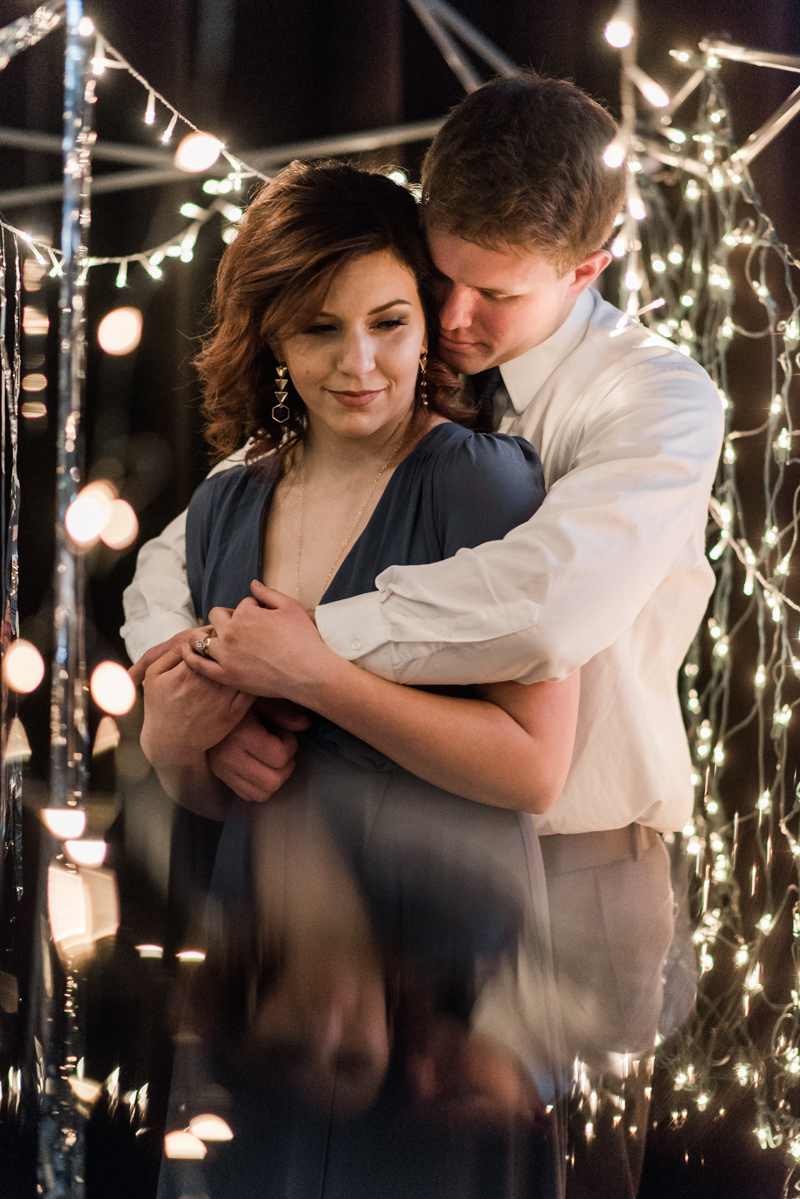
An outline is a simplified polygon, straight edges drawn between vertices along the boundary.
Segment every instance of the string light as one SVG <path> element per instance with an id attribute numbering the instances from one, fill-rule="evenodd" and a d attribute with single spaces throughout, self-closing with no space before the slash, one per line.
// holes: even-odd
<path id="1" fill-rule="evenodd" d="M 177 112 L 174 112 L 164 132 L 161 137 L 162 144 L 168 144 L 172 137 L 178 117 Z"/>
<path id="2" fill-rule="evenodd" d="M 681 675 L 681 692 L 692 754 L 696 809 L 682 836 L 693 870 L 700 916 L 695 934 L 700 976 L 697 1018 L 658 1049 L 673 1086 L 693 1099 L 686 1108 L 673 1110 L 673 1128 L 710 1109 L 716 1090 L 732 1079 L 752 1091 L 758 1112 L 753 1133 L 762 1147 L 788 1146 L 787 1194 L 800 1168 L 800 1120 L 786 1097 L 800 1075 L 800 986 L 781 1007 L 779 974 L 769 993 L 776 1019 L 771 1045 L 761 1045 L 767 975 L 763 951 L 800 885 L 800 839 L 793 833 L 800 808 L 800 788 L 787 755 L 795 708 L 800 706 L 800 604 L 790 589 L 800 533 L 800 517 L 789 474 L 798 419 L 790 386 L 800 334 L 800 305 L 796 294 L 798 262 L 778 238 L 751 184 L 744 155 L 735 153 L 717 54 L 673 51 L 673 58 L 700 74 L 697 117 L 676 131 L 665 118 L 652 117 L 652 135 L 632 123 L 630 102 L 625 108 L 625 79 L 645 93 L 623 49 L 623 126 L 628 176 L 628 217 L 610 248 L 621 262 L 621 306 L 630 313 L 634 295 L 654 293 L 666 301 L 653 325 L 684 354 L 697 358 L 717 385 L 727 424 L 719 472 L 710 504 L 711 524 L 708 552 L 717 580 L 708 623 L 698 634 Z M 727 372 L 729 348 L 743 349 L 752 338 L 765 338 L 775 352 L 767 376 L 777 379 L 763 424 L 736 430 Z M 755 751 L 761 786 L 750 799 L 740 795 L 741 776 L 729 769 L 730 743 L 758 724 L 765 731 Z M 731 725 L 730 687 L 748 637 L 757 642 L 750 714 Z M 744 508 L 738 490 L 739 457 L 749 468 L 760 447 L 763 452 L 764 517 Z M 635 168 L 665 140 L 688 156 L 672 162 L 667 184 L 678 184 L 684 203 L 678 211 L 659 177 Z M 742 269 L 751 293 L 762 308 L 761 318 L 739 325 L 733 319 L 734 280 Z M 713 966 L 717 957 L 727 961 L 730 945 L 737 972 L 730 981 Z M 788 888 L 782 846 L 789 848 L 795 874 Z M 646 213 L 630 206 L 633 185 L 639 187 Z M 800 943 L 800 903 L 792 915 L 794 942 Z M 740 1047 L 720 1064 L 720 1044 Z M 737 454 L 740 439 L 748 438 L 749 454 Z M 737 591 L 746 607 L 732 607 Z M 780 300 L 772 278 L 783 284 Z"/>

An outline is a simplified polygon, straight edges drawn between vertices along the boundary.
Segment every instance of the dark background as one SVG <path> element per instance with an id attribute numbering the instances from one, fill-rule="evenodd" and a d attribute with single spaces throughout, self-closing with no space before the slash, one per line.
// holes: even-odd
<path id="1" fill-rule="evenodd" d="M 145 0 L 87 3 L 87 11 L 113 46 L 193 121 L 224 139 L 233 152 L 439 117 L 464 94 L 409 6 L 397 0 Z M 115 267 L 96 268 L 90 275 L 88 318 L 89 359 L 85 420 L 86 476 L 109 455 L 123 464 L 118 484 L 140 514 L 140 545 L 182 509 L 209 465 L 199 430 L 198 395 L 190 363 L 206 314 L 216 264 L 223 248 L 217 223 L 200 232 L 193 263 L 166 260 L 160 282 L 133 265 L 125 292 L 115 289 Z M 601 37 L 614 4 L 569 0 L 545 6 L 525 0 L 457 0 L 456 7 L 515 61 L 576 82 L 618 114 L 618 56 Z M 724 36 L 743 45 L 800 54 L 800 5 L 790 0 L 680 0 L 667 4 L 644 0 L 640 18 L 640 64 L 672 92 L 687 75 L 667 54 L 671 48 L 694 47 L 703 36 Z M 761 1154 L 747 1119 L 731 1134 L 710 1121 L 699 1144 L 669 1132 L 651 1136 L 643 1195 L 765 1196 L 780 1195 L 782 1169 L 772 1154 Z M 49 421 L 21 422 L 22 509 L 20 532 L 22 634 L 48 651 L 52 608 L 55 388 L 48 389 Z M 125 254 L 154 246 L 187 226 L 177 212 L 183 202 L 209 203 L 198 181 L 95 197 L 89 248 L 93 255 Z M 0 125 L 60 134 L 64 35 L 58 31 L 14 60 L 0 76 Z M 94 551 L 88 557 L 88 668 L 107 656 L 127 662 L 117 630 L 122 621 L 121 592 L 134 573 L 135 550 L 124 552 Z M 753 179 L 781 239 L 800 252 L 800 126 L 797 119 L 753 163 Z M 142 125 L 146 93 L 123 72 L 108 71 L 99 79 L 95 121 L 99 139 L 155 146 L 168 117 L 160 107 L 154 127 Z M 735 134 L 740 143 L 772 113 L 798 82 L 797 76 L 731 63 L 720 72 L 731 102 Z M 108 358 L 97 348 L 96 329 L 102 315 L 122 303 L 138 306 L 145 316 L 140 349 L 125 358 Z M 54 181 L 61 175 L 58 156 L 0 148 L 0 190 Z M 146 1194 L 149 1165 L 125 1142 L 123 1157 L 132 1172 L 124 1182 L 96 1150 L 93 1195 Z M 23 701 L 22 712 L 34 750 L 30 776 L 44 780 L 47 768 L 47 696 L 42 692 Z M 758 425 L 769 385 L 740 364 L 737 377 L 737 426 Z M 6 208 L 5 220 L 59 244 L 59 208 L 55 203 L 33 208 Z M 366 155 L 366 163 L 397 162 L 416 179 L 424 143 Z M 47 303 L 51 319 L 47 373 L 55 381 L 57 282 L 50 280 L 31 302 Z M 132 916 L 131 941 L 151 931 L 152 904 L 138 892 L 147 917 Z M 0 26 L 31 11 L 31 6 L 2 0 Z M 97 161 L 95 175 L 128 167 Z"/>

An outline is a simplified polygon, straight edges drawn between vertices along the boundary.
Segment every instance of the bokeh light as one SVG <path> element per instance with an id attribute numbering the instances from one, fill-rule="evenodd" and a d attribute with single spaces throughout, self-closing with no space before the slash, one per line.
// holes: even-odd
<path id="1" fill-rule="evenodd" d="M 90 1079 L 80 1078 L 76 1076 L 70 1076 L 68 1080 L 70 1087 L 77 1098 L 86 1103 L 94 1103 L 99 1096 L 102 1090 L 102 1084 Z"/>
<path id="2" fill-rule="evenodd" d="M 41 401 L 25 401 L 21 407 L 21 413 L 23 417 L 30 419 L 45 417 L 47 414 L 47 409 L 45 403 Z"/>
<path id="3" fill-rule="evenodd" d="M 11 723 L 6 740 L 6 745 L 2 760 L 6 764 L 26 762 L 30 759 L 32 751 L 23 725 L 19 717 L 15 716 Z"/>
<path id="4" fill-rule="evenodd" d="M 136 694 L 135 686 L 128 672 L 118 662 L 106 661 L 98 665 L 93 672 L 90 681 L 90 690 L 95 703 L 102 709 L 112 715 L 123 715 L 129 711 L 135 702 Z"/>
<path id="5" fill-rule="evenodd" d="M 155 944 L 146 943 L 135 946 L 136 949 L 141 959 L 148 959 L 161 960 L 163 957 L 163 947 Z"/>
<path id="6" fill-rule="evenodd" d="M 103 864 L 107 848 L 106 841 L 99 839 L 78 840 L 68 839 L 65 843 L 65 848 L 71 860 L 77 864 L 89 867 L 96 867 Z"/>
<path id="7" fill-rule="evenodd" d="M 122 499 L 116 499 L 112 501 L 110 515 L 100 535 L 103 542 L 112 549 L 122 549 L 132 544 L 138 535 L 138 521 L 135 511 L 129 503 Z"/>
<path id="8" fill-rule="evenodd" d="M 633 30 L 632 26 L 628 20 L 621 16 L 615 15 L 607 24 L 604 31 L 604 35 L 607 42 L 612 46 L 619 49 L 625 48 L 630 45 L 633 39 Z"/>
<path id="9" fill-rule="evenodd" d="M 98 341 L 102 349 L 107 353 L 114 356 L 121 356 L 130 353 L 140 344 L 142 329 L 142 314 L 138 309 L 131 307 L 120 307 L 108 313 L 100 322 L 97 333 Z"/>
<path id="10" fill-rule="evenodd" d="M 211 135 L 199 132 L 192 132 L 185 136 L 178 145 L 174 158 L 175 167 L 187 173 L 195 173 L 207 170 L 217 161 L 223 148 L 222 143 Z"/>
<path id="11" fill-rule="evenodd" d="M 81 837 L 86 827 L 86 812 L 76 808 L 59 808 L 57 809 L 42 809 L 41 816 L 43 822 L 53 835 L 61 839 L 76 839 Z"/>
<path id="12" fill-rule="evenodd" d="M 21 384 L 22 390 L 26 392 L 38 392 L 44 390 L 47 385 L 47 379 L 45 375 L 39 372 L 33 372 L 22 377 Z"/>
<path id="13" fill-rule="evenodd" d="M 175 1131 L 166 1135 L 164 1140 L 165 1156 L 170 1159 L 198 1160 L 204 1158 L 207 1152 L 205 1144 L 196 1136 L 190 1132 L 182 1131 Z"/>
<path id="14" fill-rule="evenodd" d="M 88 546 L 96 542 L 105 528 L 111 516 L 115 493 L 110 484 L 104 481 L 96 481 L 83 488 L 76 498 L 68 508 L 65 519 L 66 530 L 73 541 L 80 546 Z"/>
<path id="15" fill-rule="evenodd" d="M 45 666 L 42 656 L 36 647 L 24 639 L 16 639 L 11 644 L 4 654 L 2 669 L 3 677 L 10 688 L 18 693 L 30 693 L 38 687 L 44 676 Z"/>
<path id="16" fill-rule="evenodd" d="M 189 1132 L 202 1141 L 228 1141 L 233 1139 L 233 1133 L 228 1124 L 221 1118 L 213 1114 L 202 1114 L 195 1117 L 189 1123 Z"/>
<path id="17" fill-rule="evenodd" d="M 120 742 L 120 732 L 112 717 L 104 715 L 99 722 L 91 756 L 96 757 L 111 750 L 116 749 Z"/>

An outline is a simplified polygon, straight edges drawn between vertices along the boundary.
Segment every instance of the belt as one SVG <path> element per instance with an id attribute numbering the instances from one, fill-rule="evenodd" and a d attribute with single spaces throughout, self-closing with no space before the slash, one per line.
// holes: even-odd
<path id="1" fill-rule="evenodd" d="M 659 833 L 653 828 L 634 823 L 622 828 L 582 833 L 541 835 L 539 839 L 546 873 L 554 875 L 568 873 L 626 860 L 637 860 L 653 846 L 659 838 Z"/>

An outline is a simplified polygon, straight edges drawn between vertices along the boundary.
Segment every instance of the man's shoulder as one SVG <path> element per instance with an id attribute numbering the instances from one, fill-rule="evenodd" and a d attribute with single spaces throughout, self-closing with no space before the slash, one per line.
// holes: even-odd
<path id="1" fill-rule="evenodd" d="M 587 355 L 594 354 L 610 368 L 617 368 L 620 374 L 633 370 L 643 369 L 650 373 L 653 369 L 666 372 L 679 371 L 686 377 L 694 377 L 699 386 L 708 388 L 710 392 L 716 392 L 716 387 L 703 367 L 690 356 L 688 350 L 680 350 L 673 342 L 650 327 L 629 317 L 595 292 L 593 310 L 580 348 Z"/>

